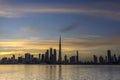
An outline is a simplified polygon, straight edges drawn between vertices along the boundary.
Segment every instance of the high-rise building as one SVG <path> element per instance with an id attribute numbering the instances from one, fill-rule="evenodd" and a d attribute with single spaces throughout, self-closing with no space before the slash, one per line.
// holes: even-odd
<path id="1" fill-rule="evenodd" d="M 11 59 L 11 63 L 15 63 L 15 55 L 12 55 Z"/>
<path id="2" fill-rule="evenodd" d="M 25 56 L 25 63 L 30 63 L 30 59 L 31 57 L 30 53 L 26 53 Z"/>
<path id="3" fill-rule="evenodd" d="M 101 55 L 99 58 L 99 63 L 102 64 L 104 63 L 104 59 Z"/>
<path id="4" fill-rule="evenodd" d="M 79 55 L 77 50 L 76 62 L 77 63 L 79 63 Z"/>
<path id="5" fill-rule="evenodd" d="M 42 54 L 41 61 L 43 63 L 45 63 L 45 56 L 46 55 Z"/>
<path id="6" fill-rule="evenodd" d="M 54 50 L 53 59 L 53 63 L 56 63 L 56 57 L 57 53 L 55 48 Z"/>
<path id="7" fill-rule="evenodd" d="M 64 58 L 64 63 L 67 64 L 68 62 L 67 55 L 65 55 Z"/>
<path id="8" fill-rule="evenodd" d="M 61 46 L 61 37 L 60 35 L 59 44 L 59 54 L 58 58 L 58 62 L 60 65 L 62 61 L 62 57 Z"/>
<path id="9" fill-rule="evenodd" d="M 54 49 L 50 48 L 50 63 L 54 62 L 53 61 L 53 50 Z"/>
<path id="10" fill-rule="evenodd" d="M 117 57 L 114 53 L 113 60 L 113 62 L 116 63 L 118 62 Z"/>
<path id="11" fill-rule="evenodd" d="M 96 55 L 93 55 L 93 63 L 96 64 L 98 63 L 98 59 Z"/>
<path id="12" fill-rule="evenodd" d="M 41 60 L 41 54 L 37 55 L 40 57 L 38 58 L 40 62 Z"/>
<path id="13" fill-rule="evenodd" d="M 72 64 L 76 63 L 76 57 L 75 56 L 71 56 L 70 59 L 70 63 Z"/>
<path id="14" fill-rule="evenodd" d="M 108 63 L 111 63 L 112 61 L 111 51 L 109 49 L 107 52 L 108 59 Z"/>
<path id="15" fill-rule="evenodd" d="M 48 49 L 45 53 L 45 62 L 48 63 L 49 63 L 49 51 Z"/>

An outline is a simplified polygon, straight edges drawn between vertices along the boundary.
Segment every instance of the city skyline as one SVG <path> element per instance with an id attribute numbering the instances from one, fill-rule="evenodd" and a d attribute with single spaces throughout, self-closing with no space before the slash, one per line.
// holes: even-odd
<path id="1" fill-rule="evenodd" d="M 44 54 L 38 54 L 38 57 L 35 57 L 33 54 L 29 53 L 25 53 L 24 56 L 20 56 L 16 57 L 14 54 L 10 57 L 9 58 L 7 57 L 2 57 L 0 60 L 0 64 L 43 64 L 41 65 L 45 64 L 43 65 L 47 64 L 46 65 L 50 64 L 54 65 L 52 64 L 57 65 L 120 65 L 120 55 L 117 56 L 116 54 L 112 54 L 111 51 L 112 50 L 107 50 L 107 52 L 106 56 L 98 56 L 94 55 L 92 56 L 92 60 L 89 60 L 83 61 L 79 55 L 80 55 L 78 51 L 76 51 L 76 55 L 73 55 L 69 57 L 66 55 L 63 56 L 65 57 L 61 57 L 62 53 L 57 52 L 59 53 L 57 53 L 56 49 L 50 48 L 49 50 L 48 48 Z"/>
<path id="2" fill-rule="evenodd" d="M 85 61 L 83 60 L 81 55 L 78 51 L 77 49 L 76 54 L 69 56 L 68 55 L 67 53 L 65 54 L 62 53 L 62 44 L 63 46 L 62 41 L 61 36 L 60 36 L 58 44 L 59 48 L 58 53 L 57 50 L 55 48 L 51 48 L 46 50 L 45 53 L 41 53 L 37 54 L 37 58 L 34 54 L 29 53 L 25 53 L 24 56 L 19 55 L 17 58 L 15 54 L 11 55 L 13 56 L 7 57 L 5 56 L 0 59 L 0 64 L 55 64 L 60 65 L 67 64 L 65 65 L 69 64 L 72 65 L 70 64 L 81 65 L 94 65 L 92 64 L 97 65 L 119 65 L 120 63 L 120 55 L 113 54 L 112 55 L 111 50 L 107 50 L 107 55 L 106 53 L 104 57 L 103 55 L 98 56 L 94 54 L 95 55 L 92 55 L 91 59 L 85 60 Z"/>
<path id="3" fill-rule="evenodd" d="M 62 49 L 64 56 L 67 52 L 67 55 L 73 55 L 77 52 L 75 51 L 78 50 L 83 58 L 91 59 L 91 55 L 93 55 L 94 54 L 98 56 L 106 54 L 106 50 L 112 50 L 112 53 L 117 53 L 115 54 L 119 55 L 120 49 L 120 18 L 119 3 L 120 1 L 116 0 L 112 1 L 111 0 L 107 1 L 103 0 L 98 1 L 80 0 L 68 0 L 70 1 L 64 0 L 57 1 L 51 0 L 52 1 L 47 0 L 41 1 L 43 0 L 22 0 L 18 1 L 14 0 L 0 0 L 0 57 L 12 55 L 12 54 L 19 55 L 19 54 L 24 55 L 24 53 L 31 53 L 35 55 L 41 52 L 41 53 L 45 53 L 46 49 L 53 48 L 57 49 L 57 52 L 59 52 L 58 40 L 58 36 L 61 35 L 62 37 L 62 42 L 63 44 Z"/>

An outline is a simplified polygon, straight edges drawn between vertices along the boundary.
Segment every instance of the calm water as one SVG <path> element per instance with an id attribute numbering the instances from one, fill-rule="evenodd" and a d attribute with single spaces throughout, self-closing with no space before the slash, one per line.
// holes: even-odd
<path id="1" fill-rule="evenodd" d="M 120 80 L 120 66 L 97 66 L 89 65 L 91 66 L 83 65 L 66 65 L 68 66 L 64 65 L 60 66 L 56 65 L 0 65 L 0 80 Z"/>

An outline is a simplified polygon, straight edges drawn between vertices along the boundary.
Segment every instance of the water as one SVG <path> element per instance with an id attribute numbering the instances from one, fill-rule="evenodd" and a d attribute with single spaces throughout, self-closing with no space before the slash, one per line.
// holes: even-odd
<path id="1" fill-rule="evenodd" d="M 120 80 L 120 66 L 116 66 L 112 65 L 108 66 L 107 65 L 101 66 L 103 65 L 99 66 L 101 65 L 96 66 L 92 65 L 61 65 L 63 66 L 55 65 L 0 65 L 0 80 Z"/>

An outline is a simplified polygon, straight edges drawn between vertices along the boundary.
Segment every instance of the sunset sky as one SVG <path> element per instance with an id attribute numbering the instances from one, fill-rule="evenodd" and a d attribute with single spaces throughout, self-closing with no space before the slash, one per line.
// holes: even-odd
<path id="1" fill-rule="evenodd" d="M 92 52 L 97 51 L 102 53 L 102 50 L 113 49 L 120 49 L 120 1 L 118 0 L 66 0 L 0 0 L 0 54 L 21 54 L 27 52 L 34 53 L 38 53 L 45 52 L 43 51 L 50 48 L 50 47 L 59 49 L 58 48 L 58 43 L 59 37 L 61 34 L 62 38 L 62 47 L 63 51 L 67 51 L 80 50 L 82 54 L 83 53 Z"/>

